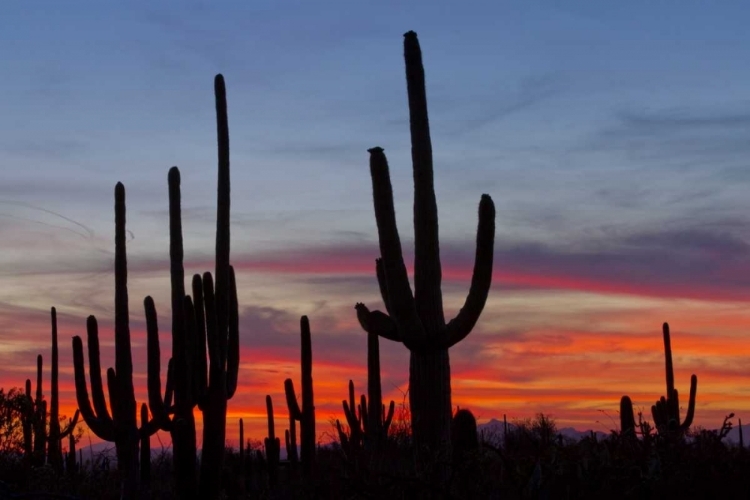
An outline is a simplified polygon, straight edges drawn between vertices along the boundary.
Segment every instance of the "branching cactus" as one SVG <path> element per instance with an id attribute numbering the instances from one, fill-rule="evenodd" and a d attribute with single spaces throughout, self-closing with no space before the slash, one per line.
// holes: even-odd
<path id="1" fill-rule="evenodd" d="M 215 498 L 221 494 L 221 476 L 225 447 L 227 401 L 233 397 L 237 387 L 239 363 L 239 328 L 238 305 L 235 276 L 230 264 L 230 175 L 228 123 L 225 82 L 222 75 L 216 75 L 215 82 L 218 149 L 218 178 L 215 271 L 215 285 L 210 273 L 203 274 L 203 302 L 202 307 L 194 295 L 196 317 L 201 309 L 205 315 L 205 336 L 208 346 L 208 374 L 203 403 L 198 405 L 203 413 L 203 442 L 199 491 L 201 498 Z M 204 327 L 198 322 L 198 332 Z M 198 338 L 204 338 L 200 332 Z"/>
<path id="2" fill-rule="evenodd" d="M 168 174 L 170 214 L 170 254 L 172 317 L 172 355 L 168 371 L 166 395 L 161 395 L 159 338 L 155 306 L 150 296 L 145 299 L 149 352 L 149 402 L 156 421 L 161 429 L 170 431 L 174 447 L 176 488 L 180 497 L 189 497 L 199 490 L 201 498 L 215 498 L 221 495 L 221 471 L 225 447 L 227 402 L 236 392 L 239 364 L 239 319 L 235 274 L 229 263 L 230 242 L 229 221 L 230 198 L 229 145 L 225 84 L 222 75 L 217 75 L 215 82 L 218 146 L 218 186 L 215 287 L 211 273 L 193 275 L 192 297 L 185 295 L 181 212 L 180 173 L 175 166 Z M 203 413 L 203 445 L 199 485 L 195 475 L 196 447 L 194 409 L 196 404 Z M 174 406 L 170 405 L 172 392 L 170 386 L 174 389 Z"/>
<path id="3" fill-rule="evenodd" d="M 662 396 L 651 409 L 655 425 L 661 434 L 682 436 L 692 424 L 694 416 L 697 387 L 697 377 L 694 373 L 691 378 L 689 399 L 687 413 L 683 422 L 680 417 L 679 395 L 674 383 L 674 375 L 669 324 L 665 322 L 663 326 L 663 336 L 665 356 L 666 384 L 666 397 Z"/>
<path id="4" fill-rule="evenodd" d="M 89 373 L 93 403 L 89 398 L 84 366 L 83 343 L 79 336 L 73 337 L 73 350 L 76 392 L 78 406 L 86 424 L 101 439 L 115 443 L 121 482 L 122 499 L 130 499 L 138 497 L 138 451 L 142 433 L 154 434 L 158 428 L 154 425 L 137 426 L 137 409 L 134 391 L 128 304 L 127 278 L 125 189 L 121 182 L 115 187 L 115 368 L 107 369 L 107 384 L 109 391 L 111 415 L 107 407 L 102 382 L 99 345 L 98 325 L 95 316 L 89 316 L 87 322 Z"/>
<path id="5" fill-rule="evenodd" d="M 269 486 L 274 489 L 278 483 L 278 472 L 280 456 L 280 442 L 279 438 L 275 436 L 275 427 L 273 409 L 272 399 L 270 395 L 266 395 L 267 422 L 268 426 L 268 436 L 264 440 L 268 468 Z"/>
<path id="6" fill-rule="evenodd" d="M 172 319 L 172 355 L 167 373 L 166 392 L 162 398 L 160 372 L 160 350 L 157 315 L 153 299 L 149 296 L 144 301 L 147 325 L 149 405 L 159 428 L 170 433 L 173 445 L 175 490 L 180 498 L 194 495 L 197 490 L 195 421 L 193 411 L 200 397 L 198 384 L 193 383 L 193 373 L 201 371 L 201 367 L 196 365 L 199 346 L 194 308 L 190 297 L 185 295 L 181 212 L 180 173 L 174 166 L 168 173 L 170 229 L 170 268 Z M 203 343 L 203 357 L 205 363 L 205 337 Z M 174 406 L 170 405 L 174 395 Z M 201 372 L 205 375 L 205 365 Z"/>
<path id="7" fill-rule="evenodd" d="M 44 400 L 44 395 L 42 389 L 42 371 L 43 365 L 42 354 L 36 356 L 36 395 L 32 400 L 31 393 L 31 380 L 26 379 L 26 413 L 23 415 L 22 424 L 24 436 L 24 451 L 31 461 L 31 465 L 38 466 L 44 465 L 47 454 L 47 401 Z M 33 436 L 33 446 L 32 443 L 32 434 Z"/>
<path id="8" fill-rule="evenodd" d="M 52 345 L 50 411 L 49 419 L 48 451 L 47 449 L 48 461 L 58 473 L 62 473 L 64 465 L 62 449 L 62 441 L 72 433 L 78 422 L 80 411 L 76 410 L 74 416 L 69 421 L 65 428 L 61 430 L 59 419 L 59 371 L 58 334 L 56 310 L 53 306 L 51 312 Z"/>
<path id="9" fill-rule="evenodd" d="M 410 350 L 410 376 L 409 393 L 413 436 L 417 449 L 424 451 L 445 452 L 449 451 L 452 412 L 450 376 L 449 348 L 464 339 L 474 327 L 485 305 L 491 284 L 495 227 L 495 207 L 489 195 L 481 195 L 475 262 L 469 293 L 463 307 L 454 319 L 446 323 L 443 311 L 437 209 L 433 180 L 432 149 L 429 128 L 423 64 L 416 33 L 405 33 L 404 47 L 409 107 L 414 187 L 414 226 L 415 234 L 414 293 L 410 286 L 397 227 L 388 164 L 382 148 L 376 147 L 369 150 L 375 215 L 377 224 L 381 259 L 375 262 L 381 293 L 387 312 L 371 311 L 363 304 L 356 305 L 358 319 L 364 331 L 402 344 Z"/>
<path id="10" fill-rule="evenodd" d="M 301 408 L 298 403 L 293 381 L 289 378 L 284 381 L 287 404 L 291 417 L 300 422 L 301 457 L 303 476 L 309 479 L 314 471 L 316 437 L 315 432 L 315 414 L 312 371 L 312 352 L 310 326 L 307 316 L 301 316 L 301 364 L 302 404 Z"/>

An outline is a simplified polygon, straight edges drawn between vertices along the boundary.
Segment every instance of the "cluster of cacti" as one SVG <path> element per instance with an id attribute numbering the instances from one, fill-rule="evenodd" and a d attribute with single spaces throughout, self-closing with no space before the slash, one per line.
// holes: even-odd
<path id="1" fill-rule="evenodd" d="M 227 401 L 236 392 L 239 364 L 239 345 L 238 302 L 234 272 L 229 263 L 229 213 L 230 201 L 229 146 L 224 78 L 218 74 L 215 81 L 219 159 L 218 206 L 216 242 L 216 286 L 211 273 L 195 274 L 192 280 L 192 298 L 185 294 L 181 210 L 180 173 L 176 167 L 171 168 L 168 175 L 170 216 L 170 258 L 172 317 L 172 353 L 167 374 L 166 393 L 162 398 L 160 374 L 160 354 L 156 308 L 150 296 L 145 299 L 148 341 L 149 402 L 157 427 L 171 433 L 174 450 L 175 478 L 176 489 L 181 496 L 193 495 L 197 488 L 203 498 L 213 498 L 219 494 L 225 442 Z M 203 414 L 203 443 L 200 478 L 195 474 L 196 446 L 194 410 L 197 405 Z"/>
<path id="2" fill-rule="evenodd" d="M 30 379 L 27 379 L 25 385 L 25 395 L 26 403 L 22 417 L 22 426 L 24 438 L 24 454 L 28 463 L 37 466 L 44 465 L 46 454 L 45 454 L 47 439 L 47 404 L 43 397 L 43 390 L 42 386 L 43 378 L 42 372 L 43 368 L 43 360 L 41 355 L 37 355 L 37 382 L 36 386 L 35 397 L 32 399 L 32 384 Z"/>
<path id="3" fill-rule="evenodd" d="M 355 404 L 355 393 L 353 381 L 349 380 L 349 399 L 341 401 L 349 429 L 348 436 L 343 429 L 338 419 L 336 422 L 337 428 L 341 444 L 347 454 L 351 454 L 360 448 L 375 449 L 386 439 L 395 409 L 395 403 L 391 400 L 387 412 L 382 400 L 379 354 L 379 339 L 376 334 L 368 333 L 367 365 L 368 369 L 368 396 L 361 395 L 359 405 Z M 378 269 L 383 269 L 378 260 Z"/>
<path id="4" fill-rule="evenodd" d="M 57 320 L 56 309 L 52 306 L 51 312 L 52 347 L 51 364 L 51 387 L 49 421 L 49 430 L 47 448 L 48 461 L 57 472 L 62 472 L 64 465 L 62 449 L 62 442 L 65 438 L 70 437 L 69 443 L 74 443 L 74 438 L 72 434 L 78 422 L 80 411 L 77 409 L 72 419 L 71 418 L 63 430 L 61 429 L 59 419 L 59 362 L 58 341 Z"/>
<path id="5" fill-rule="evenodd" d="M 289 378 L 284 381 L 285 392 L 290 418 L 300 422 L 300 431 L 301 451 L 300 456 L 304 478 L 311 478 L 314 469 L 316 436 L 315 431 L 315 414 L 312 373 L 312 349 L 310 327 L 308 317 L 303 315 L 300 322 L 301 328 L 301 363 L 302 407 L 298 403 L 293 381 Z M 296 441 L 295 437 L 290 437 L 290 442 Z M 294 430 L 290 428 L 290 436 Z"/>
<path id="6" fill-rule="evenodd" d="M 48 414 L 47 401 L 43 399 L 43 358 L 41 354 L 37 356 L 37 380 L 36 397 L 32 398 L 31 380 L 27 378 L 25 386 L 25 394 L 26 400 L 25 411 L 22 417 L 22 426 L 24 438 L 24 453 L 29 464 L 37 466 L 48 464 L 59 473 L 63 472 L 65 464 L 62 451 L 62 441 L 69 437 L 71 442 L 75 443 L 75 438 L 72 434 L 78 422 L 80 410 L 76 410 L 74 415 L 62 430 L 60 426 L 59 403 L 59 359 L 56 309 L 52 307 L 51 312 L 52 351 L 51 374 L 51 394 Z"/>
<path id="7" fill-rule="evenodd" d="M 364 330 L 390 340 L 400 342 L 410 351 L 409 397 L 413 440 L 417 449 L 435 452 L 449 450 L 452 411 L 450 377 L 449 348 L 464 339 L 474 327 L 486 302 L 492 278 L 495 219 L 495 207 L 489 195 L 481 195 L 475 262 L 469 294 L 462 309 L 454 319 L 446 323 L 443 311 L 437 209 L 433 180 L 432 150 L 428 120 L 424 73 L 421 52 L 415 32 L 407 32 L 404 43 L 414 178 L 414 228 L 415 232 L 414 289 L 412 293 L 403 256 L 395 215 L 392 189 L 387 161 L 382 149 L 378 147 L 369 150 L 375 215 L 382 261 L 377 261 L 376 269 L 386 313 L 370 310 L 361 303 L 356 306 L 358 319 Z"/>
<path id="8" fill-rule="evenodd" d="M 72 340 L 76 398 L 83 420 L 99 439 L 115 443 L 122 498 L 137 498 L 151 482 L 150 437 L 159 430 L 170 432 L 173 449 L 175 492 L 179 498 L 218 498 L 222 493 L 221 476 L 225 450 L 227 403 L 237 389 L 239 362 L 239 310 L 235 275 L 230 263 L 230 189 L 229 144 L 226 93 L 223 77 L 218 74 L 215 80 L 218 150 L 218 179 L 215 272 L 192 277 L 192 295 L 186 294 L 179 170 L 175 166 L 168 172 L 172 349 L 163 392 L 158 319 L 153 298 L 144 298 L 147 333 L 148 404 L 137 404 L 134 392 L 127 277 L 125 188 L 121 182 L 115 186 L 115 366 L 106 370 L 107 402 L 100 358 L 98 320 L 92 315 L 87 320 L 89 394 L 82 339 L 77 335 Z M 492 278 L 495 207 L 489 195 L 481 195 L 475 263 L 469 294 L 457 317 L 446 323 L 443 312 L 438 231 L 431 148 L 421 53 L 415 32 L 405 34 L 405 53 L 415 190 L 415 286 L 411 292 L 395 219 L 392 190 L 386 158 L 381 148 L 370 149 L 370 167 L 381 257 L 376 260 L 376 274 L 387 314 L 356 304 L 358 321 L 368 333 L 368 388 L 357 404 L 353 382 L 349 380 L 349 398 L 342 403 L 350 431 L 348 437 L 340 428 L 341 438 L 357 449 L 373 450 L 386 440 L 396 404 L 383 405 L 380 373 L 379 336 L 405 344 L 411 354 L 409 387 L 412 433 L 417 450 L 449 451 L 452 439 L 461 450 L 471 421 L 461 411 L 452 421 L 451 407 L 449 349 L 470 334 L 486 302 Z M 42 395 L 42 357 L 38 357 L 36 398 L 32 399 L 31 380 L 26 381 L 27 410 L 23 414 L 24 451 L 32 463 L 50 462 L 56 469 L 77 469 L 74 430 L 79 411 L 63 430 L 59 423 L 58 356 L 56 310 L 52 308 L 52 387 L 48 425 L 47 404 Z M 299 401 L 291 378 L 283 381 L 290 422 L 284 436 L 289 464 L 300 462 L 305 481 L 314 478 L 316 447 L 311 335 L 308 317 L 301 316 L 301 392 Z M 276 436 L 271 396 L 267 396 L 268 430 L 265 446 L 270 487 L 277 485 L 281 440 Z M 197 473 L 196 406 L 203 414 L 202 455 Z M 245 458 L 244 425 L 240 419 L 240 471 L 244 478 Z M 61 441 L 68 437 L 68 456 L 63 458 Z M 297 421 L 300 429 L 300 453 L 297 449 Z"/>
<path id="9" fill-rule="evenodd" d="M 674 383 L 674 373 L 669 325 L 665 322 L 663 326 L 663 337 L 665 360 L 666 384 L 666 396 L 662 396 L 651 408 L 654 425 L 661 436 L 682 437 L 691 425 L 694 417 L 697 388 L 697 377 L 694 373 L 691 377 L 690 391 L 687 411 L 684 421 L 680 417 L 679 395 Z M 620 406 L 620 414 L 621 434 L 625 437 L 634 438 L 636 433 L 635 428 L 635 418 L 631 399 L 627 396 L 622 396 Z"/>

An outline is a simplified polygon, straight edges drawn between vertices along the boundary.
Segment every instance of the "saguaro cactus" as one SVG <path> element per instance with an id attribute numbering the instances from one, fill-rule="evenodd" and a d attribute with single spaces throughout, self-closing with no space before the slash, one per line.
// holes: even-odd
<path id="1" fill-rule="evenodd" d="M 221 490 L 221 475 L 225 446 L 227 401 L 232 398 L 236 390 L 239 364 L 239 330 L 238 305 L 234 272 L 230 265 L 230 175 L 228 123 L 225 82 L 222 75 L 216 75 L 215 82 L 218 149 L 218 176 L 215 287 L 210 272 L 203 275 L 203 306 L 205 310 L 205 324 L 209 355 L 208 381 L 205 392 L 205 403 L 201 407 L 204 424 L 200 490 L 202 498 L 213 498 L 219 495 Z M 196 298 L 195 311 L 200 309 Z"/>
<path id="2" fill-rule="evenodd" d="M 51 311 L 52 345 L 51 362 L 51 386 L 49 423 L 48 446 L 47 454 L 48 456 L 48 461 L 57 472 L 62 472 L 64 466 L 62 448 L 62 441 L 72 433 L 78 422 L 80 411 L 76 410 L 74 416 L 63 429 L 61 429 L 59 419 L 59 370 L 58 335 L 56 309 L 52 306 Z"/>
<path id="3" fill-rule="evenodd" d="M 149 405 L 160 428 L 170 431 L 174 445 L 176 487 L 180 497 L 194 495 L 197 487 L 201 498 L 215 498 L 221 494 L 221 471 L 224 453 L 227 402 L 236 392 L 239 363 L 239 332 L 238 303 L 234 271 L 229 264 L 230 239 L 229 224 L 230 192 L 228 123 L 226 105 L 226 92 L 223 77 L 217 74 L 215 82 L 218 146 L 218 196 L 216 246 L 216 289 L 211 273 L 193 275 L 192 285 L 193 297 L 185 295 L 181 212 L 180 173 L 176 166 L 169 170 L 171 294 L 172 304 L 172 355 L 166 386 L 174 385 L 174 408 L 168 401 L 172 395 L 168 389 L 164 398 L 161 394 L 159 340 L 155 305 L 149 296 L 144 302 L 146 310 L 149 352 Z M 195 462 L 196 454 L 195 423 L 193 410 L 197 403 L 203 414 L 203 445 L 199 486 L 196 486 Z"/>
<path id="4" fill-rule="evenodd" d="M 23 411 L 21 417 L 23 437 L 24 455 L 24 462 L 30 466 L 33 454 L 33 437 L 35 412 L 34 401 L 32 395 L 31 380 L 27 379 L 25 383 L 25 398 Z"/>
<path id="5" fill-rule="evenodd" d="M 268 468 L 269 486 L 274 489 L 278 483 L 278 471 L 280 456 L 280 439 L 275 436 L 275 427 L 273 409 L 272 399 L 270 395 L 266 395 L 267 420 L 268 428 L 268 436 L 264 440 Z"/>
<path id="6" fill-rule="evenodd" d="M 43 398 L 43 360 L 42 355 L 37 355 L 37 379 L 36 394 L 34 402 L 33 430 L 34 440 L 32 464 L 38 466 L 44 465 L 46 457 L 47 435 L 47 403 Z"/>
<path id="7" fill-rule="evenodd" d="M 89 361 L 93 406 L 89 398 L 84 368 L 83 344 L 79 336 L 73 337 L 73 347 L 76 393 L 79 408 L 87 426 L 101 439 L 115 443 L 121 480 L 122 497 L 126 499 L 135 498 L 138 493 L 138 448 L 142 433 L 153 434 L 158 429 L 154 424 L 138 428 L 136 417 L 136 402 L 134 392 L 128 305 L 127 275 L 125 187 L 119 182 L 115 188 L 115 368 L 107 369 L 107 382 L 110 398 L 111 416 L 107 408 L 102 383 L 99 346 L 98 325 L 95 316 L 89 316 L 87 322 Z"/>
<path id="8" fill-rule="evenodd" d="M 433 180 L 432 150 L 428 120 L 424 73 L 421 52 L 415 32 L 405 33 L 404 47 L 409 107 L 415 196 L 414 205 L 415 252 L 414 267 L 414 294 L 409 283 L 396 222 L 388 164 L 382 148 L 376 147 L 369 150 L 375 214 L 382 260 L 376 261 L 376 269 L 386 313 L 370 310 L 362 303 L 356 305 L 358 319 L 364 330 L 390 340 L 401 342 L 410 350 L 410 379 L 409 392 L 413 439 L 418 450 L 448 451 L 450 447 L 450 430 L 452 413 L 450 375 L 449 348 L 464 339 L 474 327 L 486 302 L 492 277 L 495 224 L 495 207 L 489 195 L 481 195 L 475 262 L 469 293 L 464 305 L 456 317 L 446 324 L 443 311 L 437 209 Z"/>
<path id="9" fill-rule="evenodd" d="M 632 401 L 630 397 L 625 395 L 621 397 L 620 408 L 620 425 L 621 437 L 625 439 L 636 439 L 636 425 Z"/>
<path id="10" fill-rule="evenodd" d="M 662 396 L 651 408 L 655 425 L 660 433 L 667 434 L 672 433 L 680 435 L 687 431 L 692 423 L 694 416 L 697 387 L 697 377 L 694 373 L 691 377 L 690 393 L 687 412 L 684 421 L 680 421 L 680 412 L 678 392 L 674 384 L 674 375 L 669 325 L 665 322 L 663 326 L 663 336 L 665 356 L 666 386 L 666 397 Z"/>
<path id="11" fill-rule="evenodd" d="M 291 418 L 300 422 L 301 458 L 303 475 L 307 478 L 311 477 L 314 468 L 315 454 L 315 414 L 312 371 L 312 352 L 310 326 L 307 316 L 301 316 L 301 372 L 302 394 L 302 407 L 299 406 L 297 399 L 293 381 L 289 378 L 284 381 L 287 404 Z"/>
<path id="12" fill-rule="evenodd" d="M 200 344 L 196 338 L 197 332 L 194 309 L 190 297 L 185 295 L 181 211 L 180 174 L 178 168 L 173 166 L 168 173 L 170 229 L 170 269 L 172 316 L 172 355 L 167 377 L 167 391 L 162 398 L 160 375 L 160 351 L 156 310 L 152 297 L 146 297 L 144 304 L 147 323 L 149 404 L 156 423 L 160 429 L 170 432 L 173 444 L 175 490 L 180 497 L 187 497 L 195 494 L 197 489 L 195 421 L 193 410 L 198 402 L 200 386 L 193 382 L 194 374 L 202 372 L 205 379 L 205 366 L 198 366 Z M 205 340 L 204 336 L 201 354 L 205 362 Z M 172 395 L 174 398 L 174 407 L 170 407 Z"/>

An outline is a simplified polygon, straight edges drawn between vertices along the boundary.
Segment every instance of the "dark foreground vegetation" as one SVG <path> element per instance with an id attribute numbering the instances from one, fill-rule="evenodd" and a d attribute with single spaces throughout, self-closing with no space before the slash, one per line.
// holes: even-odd
<path id="1" fill-rule="evenodd" d="M 70 421 L 60 414 L 56 310 L 52 308 L 50 403 L 44 398 L 43 358 L 37 359 L 36 390 L 28 379 L 24 390 L 0 391 L 0 498 L 182 499 L 257 498 L 385 498 L 389 499 L 474 498 L 748 498 L 748 458 L 743 444 L 735 448 L 723 442 L 731 427 L 731 414 L 717 432 L 692 428 L 699 379 L 693 374 L 684 419 L 674 378 L 670 326 L 663 324 L 666 392 L 651 408 L 651 416 L 635 415 L 630 397 L 621 398 L 619 428 L 604 439 L 594 434 L 574 443 L 557 432 L 554 421 L 545 415 L 506 426 L 500 432 L 478 431 L 475 418 L 468 409 L 453 410 L 449 348 L 466 339 L 479 319 L 491 288 L 496 213 L 491 197 L 484 193 L 479 200 L 475 264 L 466 300 L 456 317 L 446 322 L 443 310 L 437 210 L 422 53 L 415 33 L 408 32 L 404 41 L 414 180 L 415 248 L 413 290 L 408 277 L 395 215 L 389 168 L 383 148 L 370 148 L 370 169 L 379 243 L 374 268 L 385 311 L 377 311 L 357 302 L 354 310 L 367 339 L 368 389 L 359 398 L 351 381 L 341 418 L 332 423 L 333 444 L 320 447 L 315 413 L 312 321 L 304 315 L 300 320 L 300 381 L 284 380 L 287 426 L 278 434 L 273 400 L 267 395 L 268 432 L 263 441 L 246 440 L 240 419 L 240 450 L 226 449 L 227 407 L 238 387 L 241 336 L 254 333 L 239 331 L 240 300 L 230 259 L 230 194 L 229 135 L 225 81 L 220 74 L 215 79 L 218 155 L 218 177 L 215 270 L 193 276 L 187 291 L 185 282 L 179 169 L 173 166 L 168 175 L 171 298 L 170 327 L 172 350 L 162 379 L 159 320 L 153 299 L 142 300 L 147 326 L 147 367 L 133 367 L 129 321 L 131 312 L 127 282 L 125 186 L 118 182 L 115 188 L 115 366 L 101 372 L 98 322 L 93 315 L 86 320 L 87 339 L 72 339 L 77 408 Z M 400 407 L 382 402 L 378 339 L 401 343 L 410 353 L 408 398 Z M 111 444 L 113 453 L 86 454 L 80 450 L 79 415 L 94 435 Z M 136 403 L 133 381 L 134 368 L 147 371 L 148 402 Z M 170 433 L 171 448 L 152 453 L 152 436 L 159 430 Z M 196 436 L 195 411 L 202 412 L 203 428 L 201 440 Z"/>

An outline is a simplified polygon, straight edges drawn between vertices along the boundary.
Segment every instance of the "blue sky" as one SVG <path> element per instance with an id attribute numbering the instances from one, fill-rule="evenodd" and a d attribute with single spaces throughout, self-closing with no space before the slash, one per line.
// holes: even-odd
<path id="1" fill-rule="evenodd" d="M 213 75 L 224 73 L 228 90 L 232 169 L 233 256 L 255 270 L 276 259 L 288 267 L 301 260 L 359 258 L 370 263 L 377 247 L 366 149 L 382 145 L 390 161 L 402 238 L 410 240 L 412 191 L 402 33 L 416 30 L 424 52 L 442 242 L 452 265 L 469 269 L 480 194 L 490 192 L 497 207 L 496 265 L 501 272 L 572 276 L 584 283 L 611 283 L 617 293 L 637 289 L 645 297 L 746 299 L 747 295 L 750 165 L 750 74 L 748 69 L 750 8 L 740 2 L 461 2 L 38 2 L 7 2 L 0 18 L 0 96 L 0 236 L 7 245 L 0 260 L 8 287 L 0 296 L 6 314 L 31 307 L 42 325 L 49 305 L 70 316 L 71 332 L 82 327 L 85 313 L 111 314 L 112 197 L 115 182 L 124 181 L 128 195 L 132 310 L 141 315 L 136 298 L 151 293 L 167 304 L 167 171 L 173 164 L 181 167 L 187 256 L 195 263 L 213 254 L 216 169 Z M 283 311 L 326 314 L 335 319 L 365 291 L 377 301 L 374 280 L 344 274 L 306 279 L 247 271 L 242 283 L 258 329 Z M 576 303 L 588 313 L 600 306 L 606 311 L 678 310 L 674 303 L 632 305 L 633 298 L 588 295 Z M 569 297 L 517 295 L 505 285 L 523 312 L 537 300 L 550 311 L 546 325 L 553 325 Z M 447 300 L 459 304 L 466 287 L 446 282 Z M 508 308 L 490 301 L 487 316 Z M 527 328 L 515 321 L 513 332 Z"/>

